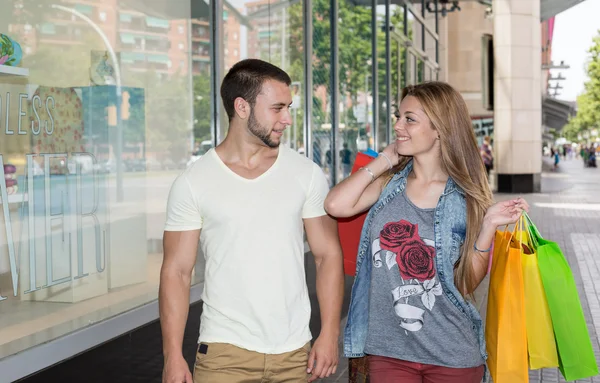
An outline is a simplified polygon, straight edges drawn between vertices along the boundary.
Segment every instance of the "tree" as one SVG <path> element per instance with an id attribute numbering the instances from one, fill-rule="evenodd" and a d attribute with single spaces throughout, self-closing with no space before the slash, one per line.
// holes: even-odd
<path id="1" fill-rule="evenodd" d="M 210 77 L 205 75 L 197 75 L 193 77 L 194 97 L 194 135 L 196 143 L 197 141 L 212 140 L 211 125 L 211 118 L 210 81 Z"/>
<path id="2" fill-rule="evenodd" d="M 575 117 L 571 118 L 563 130 L 565 137 L 571 140 L 577 140 L 580 134 L 587 131 L 600 128 L 600 29 L 597 36 L 593 40 L 593 44 L 588 51 L 589 55 L 586 70 L 588 78 L 584 86 L 584 91 L 577 99 L 577 113 Z"/>

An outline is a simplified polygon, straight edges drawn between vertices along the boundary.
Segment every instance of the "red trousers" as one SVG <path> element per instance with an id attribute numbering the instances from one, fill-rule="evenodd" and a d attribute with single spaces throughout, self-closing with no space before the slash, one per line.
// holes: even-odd
<path id="1" fill-rule="evenodd" d="M 392 358 L 379 356 L 368 356 L 369 366 L 369 379 L 370 383 L 480 383 L 484 374 L 484 366 L 469 368 L 453 368 L 424 364 L 404 361 Z"/>

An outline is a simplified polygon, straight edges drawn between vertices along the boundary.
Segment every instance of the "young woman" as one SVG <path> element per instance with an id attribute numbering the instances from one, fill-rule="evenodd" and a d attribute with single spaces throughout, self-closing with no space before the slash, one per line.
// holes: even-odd
<path id="1" fill-rule="evenodd" d="M 486 355 L 483 326 L 479 313 L 469 301 L 472 293 L 486 275 L 493 238 L 498 226 L 515 223 L 523 210 L 529 211 L 527 202 L 520 198 L 494 204 L 466 105 L 460 94 L 449 85 L 439 82 L 429 82 L 404 89 L 394 129 L 398 138 L 369 164 L 333 188 L 326 199 L 325 206 L 329 214 L 338 217 L 351 217 L 370 208 L 362 231 L 357 260 L 357 268 L 345 333 L 345 356 L 352 358 L 368 355 L 369 378 L 372 383 L 396 382 L 479 383 L 484 375 Z"/>

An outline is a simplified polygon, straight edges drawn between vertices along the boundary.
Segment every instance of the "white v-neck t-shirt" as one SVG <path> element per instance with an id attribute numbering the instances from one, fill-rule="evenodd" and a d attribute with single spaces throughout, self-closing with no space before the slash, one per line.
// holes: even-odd
<path id="1" fill-rule="evenodd" d="M 305 279 L 304 258 L 303 219 L 325 215 L 324 200 L 329 190 L 328 183 L 321 169 L 310 160 L 284 146 L 280 146 L 277 159 L 267 171 L 255 179 L 245 179 L 226 166 L 213 148 L 177 178 L 170 192 L 167 209 L 166 231 L 184 231 L 201 229 L 200 243 L 206 262 L 204 287 L 202 299 L 204 303 L 201 319 L 199 342 L 227 343 L 253 351 L 269 354 L 280 354 L 300 348 L 312 338 L 309 328 L 311 308 Z"/>

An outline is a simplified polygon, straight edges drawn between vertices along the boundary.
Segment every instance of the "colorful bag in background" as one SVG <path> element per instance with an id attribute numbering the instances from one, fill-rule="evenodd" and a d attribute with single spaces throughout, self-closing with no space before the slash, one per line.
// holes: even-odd
<path id="1" fill-rule="evenodd" d="M 528 383 L 527 341 L 525 311 L 525 302 L 521 256 L 521 244 L 515 240 L 513 233 L 506 231 L 496 231 L 492 268 L 490 281 L 485 333 L 486 337 L 488 356 L 488 366 L 494 383 Z M 515 232 L 519 231 L 516 226 Z"/>
<path id="2" fill-rule="evenodd" d="M 367 215 L 368 211 L 352 217 L 344 218 L 338 218 L 338 230 L 343 253 L 344 263 L 344 271 L 346 275 L 354 276 L 356 271 L 356 261 L 360 238 L 361 233 L 365 219 Z M 360 168 L 369 164 L 377 155 L 377 153 L 371 150 L 370 151 L 357 153 L 355 161 L 352 170 L 352 174 L 359 170 Z"/>
<path id="3" fill-rule="evenodd" d="M 574 278 L 568 263 L 557 243 L 542 238 L 539 232 L 529 217 L 525 215 L 528 220 L 533 242 L 538 254 L 538 264 L 553 325 L 559 358 L 559 368 L 566 381 L 576 380 L 598 375 L 598 369 L 588 330 Z"/>
<path id="4" fill-rule="evenodd" d="M 530 369 L 550 368 L 559 366 L 556 345 L 552 323 L 546 298 L 538 267 L 537 254 L 532 243 L 533 242 L 528 230 L 521 230 L 517 234 L 523 245 L 523 251 L 521 255 L 522 268 L 524 287 L 526 322 L 528 352 Z M 522 217 L 521 228 L 526 228 L 528 227 L 524 217 Z"/>

